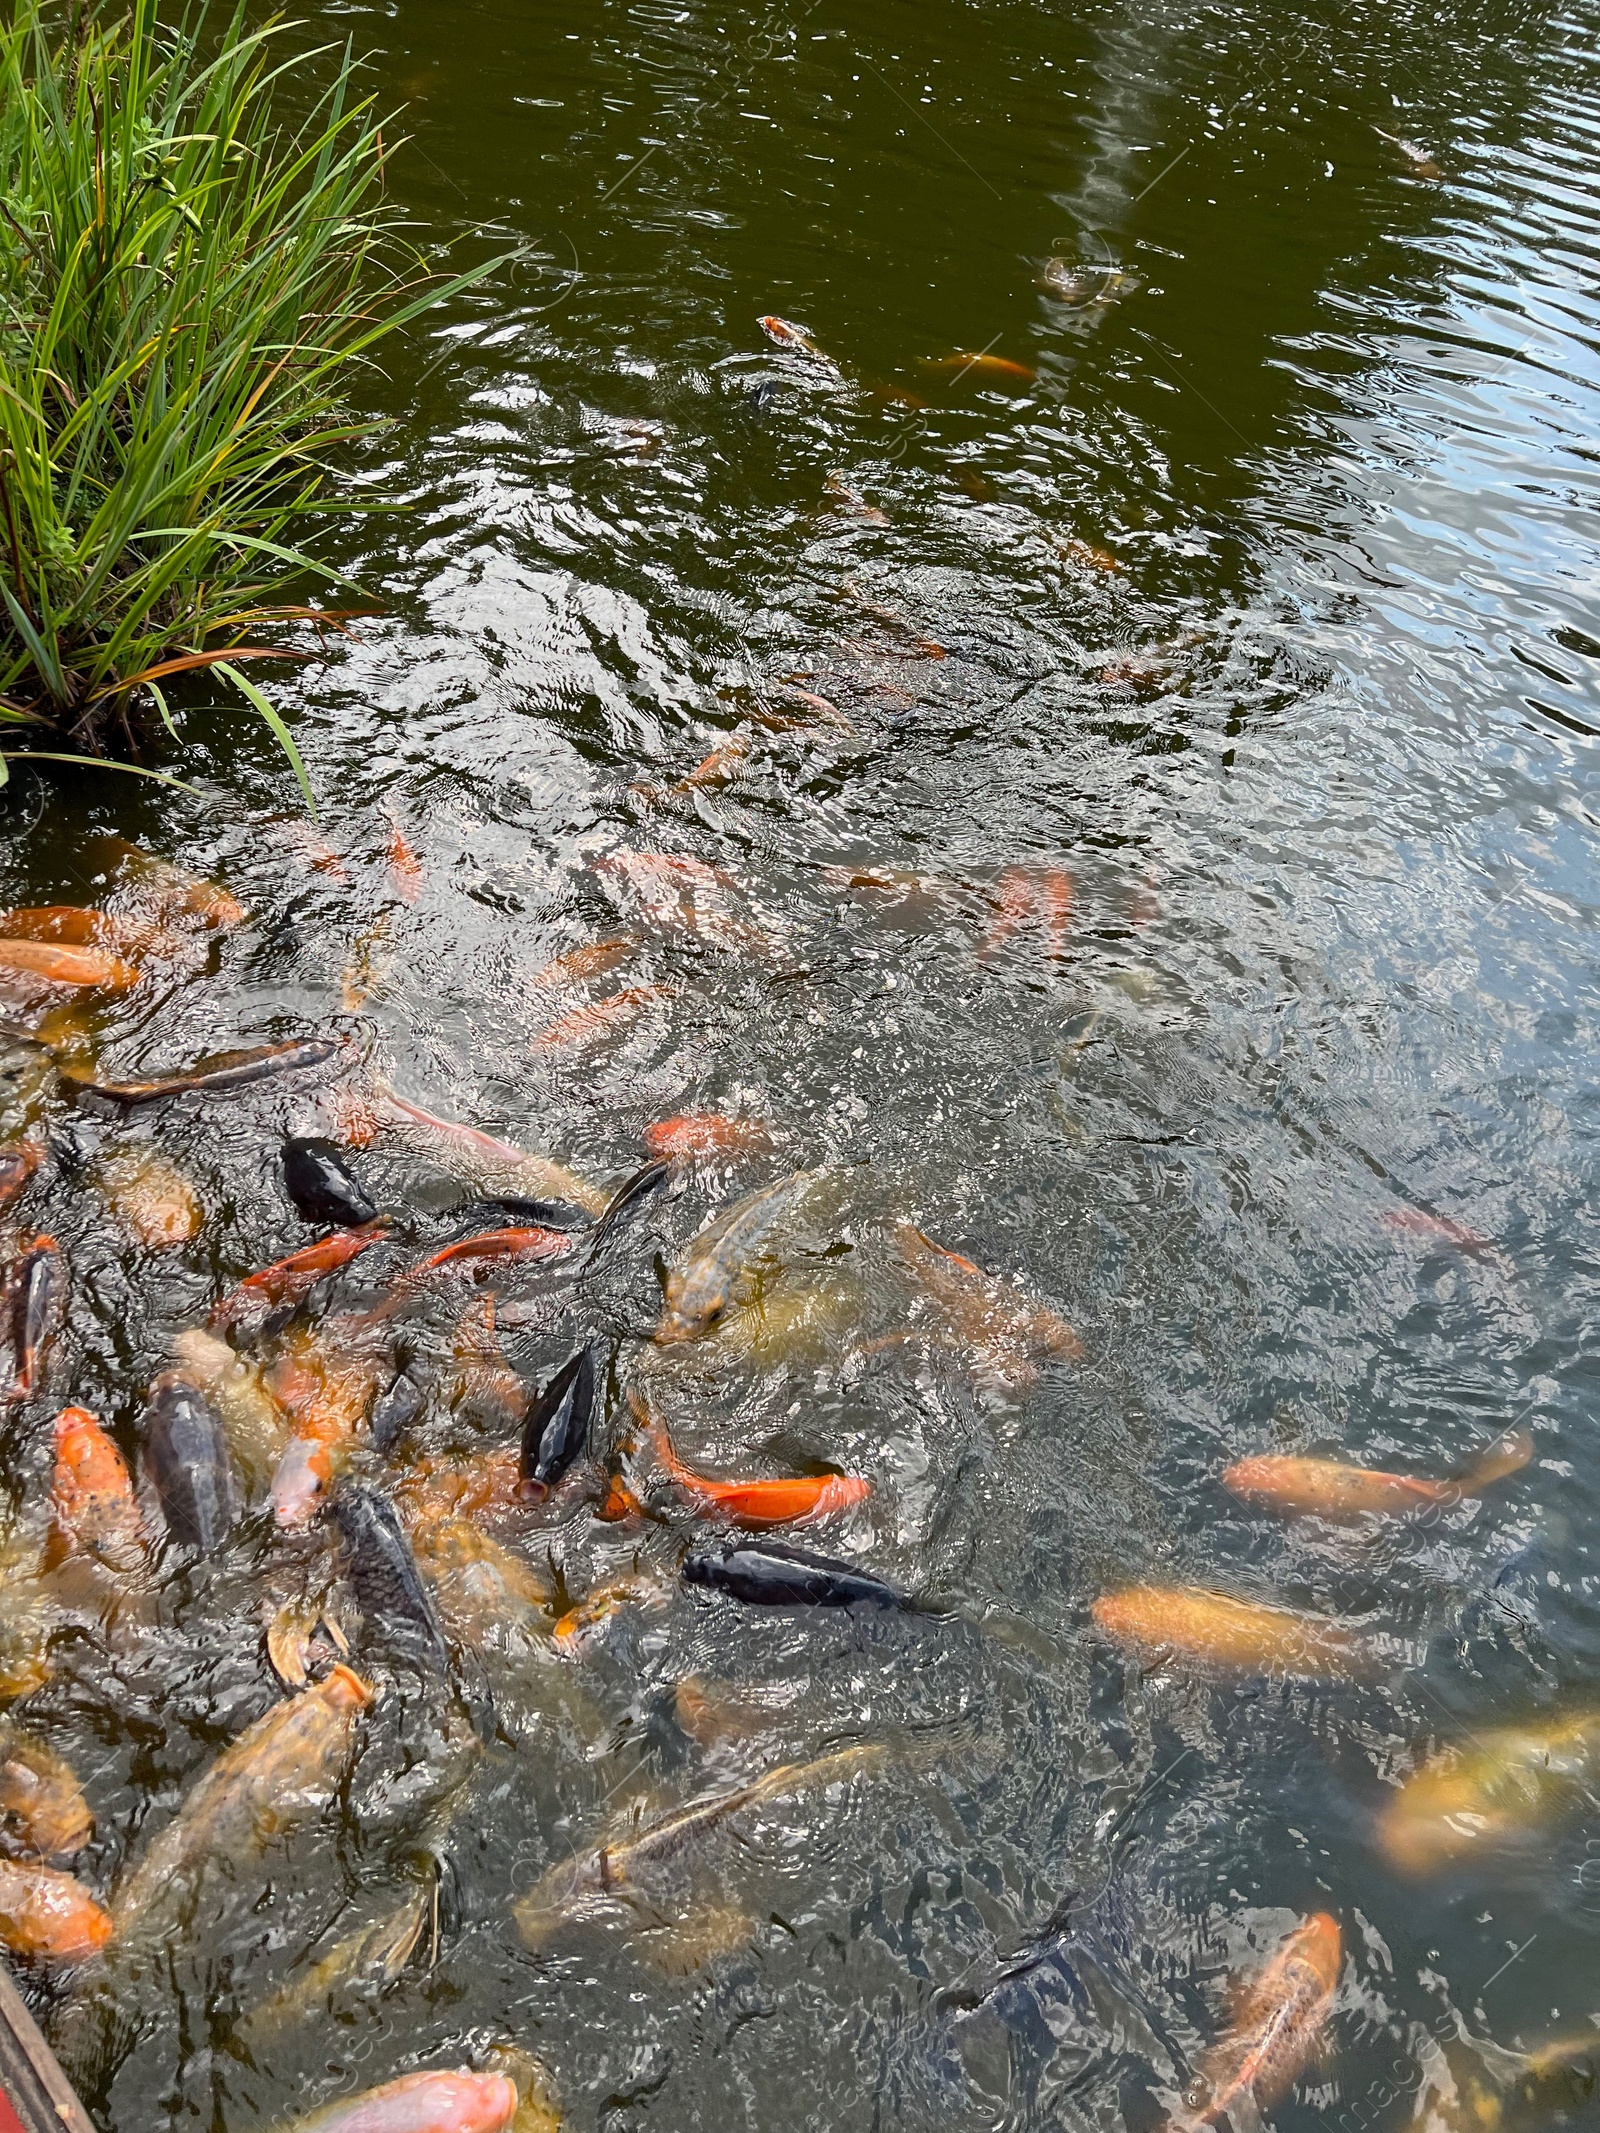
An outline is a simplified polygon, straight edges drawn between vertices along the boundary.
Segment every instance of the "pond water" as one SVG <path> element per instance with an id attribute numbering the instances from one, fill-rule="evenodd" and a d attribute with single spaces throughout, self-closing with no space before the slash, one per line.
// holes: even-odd
<path id="1" fill-rule="evenodd" d="M 120 1606 L 18 1585 L 50 1636 L 52 1675 L 19 1714 L 79 1771 L 97 1821 L 82 1878 L 111 1891 L 225 1743 L 280 1699 L 261 1636 L 276 1607 L 312 1595 L 379 1687 L 331 1809 L 214 1876 L 135 1961 L 29 1987 L 102 2129 L 261 2127 L 411 2068 L 537 2054 L 576 2126 L 1155 2126 L 1179 2107 L 1227 2020 L 1228 1986 L 1317 1911 L 1339 1921 L 1343 1960 L 1322 2047 L 1272 2120 L 1286 2131 L 1529 2123 L 1595 2109 L 1590 2072 L 1523 2095 L 1515 2053 L 1598 2034 L 1600 1751 L 1504 1840 L 1488 1829 L 1408 1875 L 1381 1836 L 1400 1784 L 1427 1756 L 1600 1702 L 1594 1456 L 1597 582 L 1596 20 L 1537 8 L 908 5 L 721 13 L 705 2 L 396 0 L 315 11 L 408 110 L 391 186 L 420 224 L 514 259 L 386 359 L 355 478 L 405 502 L 332 550 L 385 608 L 274 690 L 308 763 L 326 851 L 307 836 L 281 757 L 194 698 L 172 766 L 205 786 L 204 805 L 111 778 L 17 776 L 5 797 L 7 902 L 100 901 L 110 832 L 227 884 L 249 919 L 93 1020 L 101 1073 L 148 1077 L 221 1047 L 348 1032 L 362 1061 L 131 1111 L 42 1090 L 56 1155 L 24 1204 L 70 1259 L 73 1301 L 48 1388 L 13 1429 L 19 1546 L 43 1530 L 54 1406 L 79 1400 L 131 1450 L 149 1382 L 227 1284 L 310 1239 L 280 1187 L 281 1135 L 350 1129 L 336 1093 L 372 1083 L 613 1186 L 645 1159 L 652 1122 L 703 1111 L 763 1122 L 767 1145 L 679 1172 L 580 1278 L 537 1262 L 499 1273 L 497 1339 L 529 1385 L 595 1339 L 605 1375 L 596 1437 L 648 1514 L 604 1522 L 584 1475 L 495 1536 L 552 1596 L 540 1628 L 462 1603 L 446 1685 L 343 1582 L 327 1522 L 284 1536 L 257 1510 L 210 1556 L 169 1559 Z M 867 1499 L 794 1537 L 916 1592 L 920 1611 L 754 1609 L 674 1576 L 707 1529 L 666 1479 L 630 1393 L 704 1474 L 860 1474 Z M 1382 1659 L 1356 1679 L 1225 1673 L 1112 1641 L 1090 1608 L 1135 1585 L 1195 1587 L 1341 1620 Z M 510 1906 L 615 1825 L 827 1753 L 882 1748 L 730 1815 L 639 1900 L 525 1944 Z M 1273 1452 L 1446 1478 L 1509 1428 L 1532 1434 L 1521 1470 L 1426 1519 L 1294 1520 L 1223 1486 L 1231 1461 Z M 705 1342 L 656 1345 L 661 1273 L 716 1207 L 796 1169 L 823 1173 L 779 1227 L 760 1305 Z M 354 1471 L 375 1485 L 507 1439 L 490 1401 L 460 1403 L 466 1282 L 439 1285 L 397 1321 L 425 1407 L 389 1459 L 360 1444 Z M 381 1131 L 351 1162 L 414 1239 L 509 1173 L 425 1128 Z M 187 1173 L 207 1214 L 194 1244 L 141 1254 L 93 1182 L 125 1147 L 155 1146 Z M 284 2020 L 246 2019 L 358 1926 L 425 1900 L 425 1944 L 385 1989 L 315 1981 Z M 918 1280 L 905 1222 L 1002 1280 L 999 1334 L 952 1337 Z M 577 1657 L 553 1659 L 543 1629 L 560 1608 L 627 1576 L 639 1587 Z M 387 1242 L 315 1295 L 313 1324 L 373 1304 L 405 1257 Z M 568 950 L 622 938 L 614 970 L 538 976 Z M 1026 1310 L 1069 1322 L 1082 1358 L 1030 1347 Z M 575 1034 L 559 1018 L 627 992 Z"/>

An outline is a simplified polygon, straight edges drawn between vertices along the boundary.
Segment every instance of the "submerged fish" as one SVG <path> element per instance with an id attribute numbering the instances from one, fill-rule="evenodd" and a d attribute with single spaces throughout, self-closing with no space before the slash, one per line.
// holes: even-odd
<path id="1" fill-rule="evenodd" d="M 541 1500 L 553 1489 L 587 1447 L 597 1396 L 596 1346 L 590 1344 L 570 1359 L 552 1378 L 529 1410 L 521 1443 L 519 1494 L 530 1500 Z"/>
<path id="2" fill-rule="evenodd" d="M 1017 931 L 1036 924 L 1042 932 L 1049 955 L 1059 956 L 1065 947 L 1074 904 L 1073 877 L 1060 867 L 1035 871 L 1017 866 L 1003 869 L 994 887 L 996 909 L 981 952 L 986 955 L 994 952 Z"/>
<path id="3" fill-rule="evenodd" d="M 522 1190 L 547 1194 L 596 1215 L 604 1210 L 605 1195 L 564 1166 L 458 1122 L 438 1116 L 400 1096 L 380 1083 L 359 1110 L 346 1109 L 346 1144 L 366 1146 L 385 1123 L 414 1139 L 420 1137 L 502 1171 L 516 1174 Z"/>
<path id="4" fill-rule="evenodd" d="M 391 816 L 391 831 L 386 851 L 390 881 L 401 901 L 409 905 L 417 901 L 423 882 L 423 871 L 421 863 L 405 835 L 397 817 Z"/>
<path id="5" fill-rule="evenodd" d="M 53 1424 L 55 1455 L 51 1494 L 53 1521 L 51 1553 L 59 1560 L 80 1553 L 90 1555 L 117 1572 L 133 1571 L 144 1560 L 145 1533 L 129 1471 L 120 1451 L 96 1417 L 81 1407 L 64 1408 Z"/>
<path id="6" fill-rule="evenodd" d="M 770 1263 L 774 1231 L 824 1174 L 819 1170 L 794 1173 L 754 1192 L 725 1209 L 692 1239 L 679 1263 L 667 1276 L 664 1312 L 654 1337 L 663 1344 L 699 1338 L 715 1324 L 731 1306 L 748 1302 L 757 1289 L 761 1266 Z"/>
<path id="7" fill-rule="evenodd" d="M 552 1640 L 557 1649 L 576 1654 L 596 1640 L 615 1617 L 630 1611 L 652 1611 L 666 1605 L 671 1595 L 671 1586 L 659 1579 L 629 1576 L 595 1589 L 559 1617 L 553 1625 Z"/>
<path id="8" fill-rule="evenodd" d="M 713 1832 L 741 1810 L 820 1789 L 882 1767 L 886 1750 L 874 1744 L 857 1744 L 804 1764 L 784 1764 L 735 1789 L 701 1797 L 639 1826 L 621 1825 L 626 1833 L 575 1860 L 560 1862 L 525 1896 L 511 1906 L 523 1943 L 534 1949 L 567 1923 L 617 1911 L 650 1869 L 668 1862 Z"/>
<path id="9" fill-rule="evenodd" d="M 228 1445 L 216 1410 L 193 1383 L 175 1372 L 166 1372 L 153 1382 L 148 1403 L 138 1421 L 141 1467 L 160 1503 L 169 1533 L 176 1543 L 210 1553 L 224 1542 L 238 1515 L 238 1494 Z"/>
<path id="10" fill-rule="evenodd" d="M 495 1429 L 516 1429 L 523 1421 L 530 1403 L 529 1389 L 510 1364 L 495 1331 L 496 1303 L 492 1292 L 476 1300 L 459 1319 L 452 1343 L 453 1380 L 452 1411 Z"/>
<path id="11" fill-rule="evenodd" d="M 197 876 L 188 869 L 147 852 L 120 837 L 105 840 L 106 855 L 113 870 L 129 884 L 128 890 L 118 889 L 119 898 L 129 896 L 138 909 L 161 919 L 194 918 L 210 929 L 227 929 L 241 922 L 246 915 L 242 904 L 220 884 Z"/>
<path id="12" fill-rule="evenodd" d="M 1335 1620 L 1244 1602 L 1199 1588 L 1143 1586 L 1104 1595 L 1091 1608 L 1094 1623 L 1112 1639 L 1142 1656 L 1175 1658 L 1235 1674 L 1269 1674 L 1311 1679 L 1376 1672 L 1382 1659 L 1375 1647 Z"/>
<path id="13" fill-rule="evenodd" d="M 1452 1218 L 1433 1214 L 1417 1208 L 1406 1207 L 1384 1211 L 1379 1218 L 1382 1226 L 1399 1235 L 1416 1237 L 1428 1242 L 1443 1243 L 1467 1253 L 1495 1252 L 1492 1241 L 1473 1228 Z"/>
<path id="14" fill-rule="evenodd" d="M 580 946 L 552 959 L 540 968 L 529 981 L 531 989 L 538 991 L 559 990 L 607 972 L 637 951 L 637 945 L 631 938 L 624 936 Z"/>
<path id="15" fill-rule="evenodd" d="M 324 2106 L 285 2129 L 285 2133 L 507 2133 L 518 2110 L 519 2096 L 515 2083 L 507 2075 L 462 2070 L 415 2072 L 381 2086 Z"/>
<path id="16" fill-rule="evenodd" d="M 832 1474 L 789 1479 L 742 1482 L 714 1481 L 693 1471 L 676 1455 L 664 1426 L 655 1422 L 648 1431 L 657 1455 L 673 1482 L 708 1511 L 744 1525 L 761 1527 L 834 1514 L 864 1500 L 870 1493 L 870 1484 L 860 1476 Z"/>
<path id="17" fill-rule="evenodd" d="M 534 1050 L 545 1051 L 587 1044 L 609 1035 L 637 1020 L 650 1009 L 676 998 L 676 988 L 668 985 L 648 984 L 623 989 L 615 994 L 573 1010 L 545 1028 L 533 1039 Z"/>
<path id="18" fill-rule="evenodd" d="M 831 360 L 817 344 L 807 329 L 792 323 L 775 314 L 758 316 L 757 323 L 770 340 L 779 347 L 795 350 L 826 361 Z"/>
<path id="19" fill-rule="evenodd" d="M 420 1521 L 413 1533 L 414 1554 L 448 1634 L 472 1650 L 523 1650 L 545 1646 L 550 1628 L 553 1587 L 547 1578 L 463 1517 Z"/>
<path id="20" fill-rule="evenodd" d="M 192 1383 L 219 1414 L 234 1461 L 249 1492 L 257 1495 L 268 1486 L 281 1458 L 289 1431 L 288 1417 L 266 1386 L 260 1367 L 236 1352 L 226 1341 L 197 1327 L 176 1334 L 172 1342 L 173 1372 Z"/>
<path id="21" fill-rule="evenodd" d="M 1001 1380 L 1020 1385 L 1033 1381 L 1041 1357 L 1065 1362 L 1080 1359 L 1084 1351 L 1076 1334 L 1052 1309 L 1033 1300 L 1017 1288 L 985 1273 L 970 1259 L 939 1245 L 911 1223 L 900 1223 L 893 1232 L 900 1256 L 950 1332 Z"/>
<path id="22" fill-rule="evenodd" d="M 275 1312 L 298 1306 L 318 1284 L 389 1234 L 384 1223 L 374 1222 L 357 1229 L 337 1231 L 246 1277 L 214 1306 L 208 1323 L 212 1329 L 256 1327 Z"/>
<path id="23" fill-rule="evenodd" d="M 377 1220 L 378 1209 L 350 1169 L 336 1143 L 324 1138 L 299 1136 L 285 1140 L 282 1157 L 285 1186 L 294 1207 L 307 1221 L 348 1230 L 363 1228 Z"/>
<path id="24" fill-rule="evenodd" d="M 1533 1438 L 1524 1430 L 1510 1432 L 1467 1462 L 1452 1480 L 1389 1473 L 1326 1460 L 1269 1455 L 1236 1461 L 1225 1470 L 1222 1481 L 1235 1495 L 1277 1511 L 1340 1520 L 1367 1515 L 1401 1517 L 1454 1506 L 1525 1466 L 1533 1456 Z"/>
<path id="25" fill-rule="evenodd" d="M 1374 130 L 1379 136 L 1398 148 L 1407 163 L 1412 175 L 1423 181 L 1438 181 L 1442 176 L 1442 171 L 1433 154 L 1424 147 L 1406 138 L 1394 135 L 1375 125 Z"/>
<path id="26" fill-rule="evenodd" d="M 9 979 L 31 986 L 74 988 L 119 993 L 129 991 L 140 981 L 139 969 L 102 950 L 20 939 L 0 939 L 0 982 Z"/>
<path id="27" fill-rule="evenodd" d="M 277 1524 L 285 1529 L 304 1525 L 317 1513 L 333 1480 L 343 1469 L 359 1439 L 381 1380 L 381 1362 L 369 1321 L 344 1318 L 291 1335 L 265 1379 L 294 1424 L 274 1473 L 269 1491 Z"/>
<path id="28" fill-rule="evenodd" d="M 115 1153 L 101 1166 L 99 1182 L 111 1208 L 138 1244 L 148 1251 L 172 1250 L 190 1242 L 198 1235 L 204 1220 L 202 1205 L 193 1184 L 175 1164 L 158 1150 L 146 1148 Z"/>
<path id="29" fill-rule="evenodd" d="M 1038 286 L 1059 301 L 1072 307 L 1109 306 L 1135 285 L 1126 270 L 1106 266 L 1077 264 L 1059 256 L 1053 256 L 1046 260 L 1038 275 Z"/>
<path id="30" fill-rule="evenodd" d="M 380 1456 L 387 1457 L 396 1450 L 425 1405 L 422 1388 L 408 1370 L 401 1370 L 374 1403 L 369 1420 L 369 1438 L 373 1448 Z"/>
<path id="31" fill-rule="evenodd" d="M 1440 1756 L 1409 1778 L 1381 1815 L 1377 1831 L 1382 1850 L 1394 1865 L 1413 1875 L 1438 1870 L 1479 1849 L 1491 1848 L 1528 1829 L 1545 1827 L 1566 1806 L 1593 1805 L 1595 1782 L 1600 1773 L 1600 1712 L 1590 1711 L 1523 1727 L 1499 1728 L 1472 1735 L 1469 1747 Z"/>
<path id="32" fill-rule="evenodd" d="M 11 1855 L 44 1859 L 71 1858 L 85 1847 L 93 1835 L 94 1819 L 72 1766 L 9 1719 L 0 1719 L 0 1845 Z"/>
<path id="33" fill-rule="evenodd" d="M 175 1817 L 162 1828 L 117 1889 L 112 1909 L 119 1934 L 198 1895 L 197 1878 L 212 1857 L 226 1858 L 233 1869 L 264 1854 L 294 1828 L 320 1814 L 335 1797 L 353 1753 L 358 1716 L 372 1702 L 372 1687 L 342 1664 L 322 1682 L 267 1712 L 226 1749 L 192 1788 Z"/>
<path id="34" fill-rule="evenodd" d="M 227 1093 L 276 1075 L 326 1063 L 346 1047 L 337 1039 L 303 1039 L 290 1042 L 219 1054 L 184 1072 L 145 1081 L 118 1083 L 101 1082 L 64 1069 L 62 1079 L 78 1091 L 128 1105 L 136 1105 L 189 1093 Z"/>
<path id="35" fill-rule="evenodd" d="M 0 913 L 0 939 L 36 941 L 97 949 L 132 958 L 145 952 L 159 939 L 150 925 L 114 912 L 76 906 L 64 905 L 13 909 Z"/>
<path id="36" fill-rule="evenodd" d="M 770 1144 L 770 1130 L 761 1120 L 733 1118 L 714 1113 L 692 1113 L 651 1123 L 643 1132 L 644 1143 L 654 1156 L 672 1159 L 738 1154 L 762 1149 Z"/>
<path id="37" fill-rule="evenodd" d="M 0 1942 L 17 1954 L 31 1958 L 67 1961 L 80 1960 L 103 1949 L 114 1935 L 113 1919 L 71 1874 L 42 1865 L 0 1859 Z"/>
<path id="38" fill-rule="evenodd" d="M 681 1565 L 685 1582 L 723 1592 L 750 1605 L 844 1606 L 863 1604 L 895 1609 L 911 1609 L 917 1604 L 912 1594 L 847 1562 L 772 1542 L 740 1542 L 726 1545 L 723 1549 L 692 1554 Z"/>
<path id="39" fill-rule="evenodd" d="M 393 1506 L 375 1490 L 346 1483 L 333 1496 L 333 1510 L 341 1540 L 341 1558 L 345 1576 L 354 1590 L 371 1641 L 391 1640 L 399 1644 L 411 1658 L 447 1673 L 451 1659 L 435 1611 Z"/>
<path id="40" fill-rule="evenodd" d="M 944 372 L 957 380 L 969 374 L 975 374 L 1032 382 L 1037 374 L 1031 367 L 991 353 L 958 351 L 945 357 L 923 359 L 923 368 Z"/>
<path id="41" fill-rule="evenodd" d="M 12 1380 L 4 1398 L 13 1402 L 30 1399 L 39 1388 L 48 1355 L 65 1312 L 68 1288 L 67 1262 L 55 1238 L 44 1233 L 31 1239 L 9 1271 L 10 1312 L 14 1359 Z"/>
<path id="42" fill-rule="evenodd" d="M 7 1208 L 19 1197 L 38 1169 L 45 1151 L 40 1141 L 23 1139 L 0 1147 L 0 1209 Z"/>
<path id="43" fill-rule="evenodd" d="M 435 1881 L 415 1891 L 398 1908 L 341 1938 L 327 1953 L 254 2008 L 240 2021 L 239 2030 L 255 2050 L 284 2032 L 327 2014 L 329 2002 L 344 1993 L 381 1989 L 397 1979 L 427 1938 L 438 1942 L 438 1885 Z"/>
<path id="44" fill-rule="evenodd" d="M 1319 2045 L 1331 2009 L 1341 1966 L 1341 1932 L 1335 1918 L 1319 1912 L 1298 1927 L 1244 1992 L 1230 2033 L 1205 2055 L 1202 2070 L 1209 2093 L 1201 2108 L 1178 2121 L 1184 2127 L 1212 2126 L 1225 2117 L 1238 2124 L 1240 2110 L 1255 2114 L 1243 2122 L 1251 2123 L 1285 2097 Z"/>

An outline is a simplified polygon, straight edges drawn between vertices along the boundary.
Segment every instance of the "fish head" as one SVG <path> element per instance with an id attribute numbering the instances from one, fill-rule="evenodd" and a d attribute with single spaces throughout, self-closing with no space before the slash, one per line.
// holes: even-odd
<path id="1" fill-rule="evenodd" d="M 29 1743 L 15 1742 L 0 1765 L 0 1825 L 12 1847 L 46 1857 L 71 1857 L 87 1844 L 93 1832 L 93 1817 L 70 1770 L 51 1754 L 32 1749 Z"/>
<path id="2" fill-rule="evenodd" d="M 1312 1971 L 1323 1990 L 1331 1992 L 1337 1984 L 1342 1960 L 1342 1933 L 1337 1920 L 1329 1913 L 1316 1913 L 1298 1929 L 1292 1940 L 1292 1953 Z"/>
<path id="3" fill-rule="evenodd" d="M 675 1271 L 667 1276 L 664 1311 L 653 1336 L 659 1345 L 672 1345 L 700 1338 L 720 1320 L 727 1308 L 730 1294 L 725 1284 L 711 1284 L 693 1274 Z"/>

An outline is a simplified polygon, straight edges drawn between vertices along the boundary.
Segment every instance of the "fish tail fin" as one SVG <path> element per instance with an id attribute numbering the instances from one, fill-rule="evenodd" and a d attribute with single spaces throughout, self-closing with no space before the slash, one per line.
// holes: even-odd
<path id="1" fill-rule="evenodd" d="M 1525 1429 L 1510 1430 L 1462 1464 L 1453 1477 L 1462 1488 L 1473 1493 L 1520 1470 L 1532 1460 L 1534 1449 L 1531 1434 Z"/>
<path id="2" fill-rule="evenodd" d="M 683 1463 L 673 1447 L 665 1425 L 659 1418 L 651 1417 L 645 1423 L 646 1432 L 655 1454 L 670 1477 L 681 1484 L 693 1486 L 698 1479 Z"/>

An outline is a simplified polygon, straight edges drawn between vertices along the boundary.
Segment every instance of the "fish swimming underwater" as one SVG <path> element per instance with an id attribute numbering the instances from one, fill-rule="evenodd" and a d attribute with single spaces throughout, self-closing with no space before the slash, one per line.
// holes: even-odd
<path id="1" fill-rule="evenodd" d="M 345 1049 L 343 1039 L 304 1039 L 218 1055 L 186 1071 L 145 1081 L 108 1084 L 63 1069 L 62 1080 L 76 1091 L 132 1106 L 186 1094 L 222 1094 L 255 1084 L 269 1077 L 327 1063 Z"/>
<path id="2" fill-rule="evenodd" d="M 747 1604 L 793 1606 L 846 1606 L 862 1604 L 890 1609 L 913 1609 L 918 1604 L 911 1593 L 849 1563 L 776 1542 L 746 1541 L 688 1556 L 680 1572 L 686 1583 L 720 1591 Z"/>
<path id="3" fill-rule="evenodd" d="M 1406 1517 L 1430 1510 L 1446 1509 L 1478 1495 L 1486 1487 L 1526 1466 L 1534 1452 L 1532 1437 L 1523 1429 L 1510 1432 L 1467 1462 L 1453 1479 L 1401 1475 L 1327 1460 L 1281 1456 L 1264 1456 L 1236 1461 L 1223 1472 L 1223 1485 L 1245 1500 L 1285 1514 L 1348 1520 L 1365 1516 Z"/>
<path id="4" fill-rule="evenodd" d="M 1245 1602 L 1200 1588 L 1144 1586 L 1106 1594 L 1094 1602 L 1091 1612 L 1095 1624 L 1115 1641 L 1144 1658 L 1176 1659 L 1235 1675 L 1265 1674 L 1307 1679 L 1336 1678 L 1377 1672 L 1383 1662 L 1378 1649 L 1335 1620 Z"/>
<path id="5" fill-rule="evenodd" d="M 691 1241 L 667 1279 L 664 1312 L 655 1334 L 658 1344 L 692 1340 L 707 1332 L 732 1305 L 744 1303 L 755 1293 L 762 1265 L 770 1262 L 773 1236 L 785 1218 L 823 1176 L 822 1170 L 794 1173 L 755 1191 L 718 1214 Z"/>
<path id="6" fill-rule="evenodd" d="M 1212 2126 L 1225 2119 L 1237 2127 L 1242 2109 L 1245 2124 L 1258 2123 L 1260 2113 L 1281 2102 L 1318 2048 L 1331 2011 L 1343 1957 L 1340 1925 L 1327 1913 L 1317 1913 L 1295 1930 L 1258 1976 L 1244 1989 L 1230 2033 L 1206 2054 L 1201 2069 L 1209 2093 L 1200 2108 L 1173 2121 L 1181 2130 Z"/>
<path id="7" fill-rule="evenodd" d="M 60 1561 L 80 1553 L 92 1556 L 119 1573 L 136 1569 L 145 1557 L 146 1537 L 129 1470 L 118 1447 L 95 1417 L 82 1407 L 67 1407 L 57 1417 L 53 1427 L 55 1455 L 51 1495 L 53 1527 L 49 1560 Z"/>
<path id="8" fill-rule="evenodd" d="M 138 1423 L 141 1471 L 157 1497 L 171 1538 L 179 1545 L 210 1553 L 219 1548 L 233 1527 L 241 1504 L 227 1439 L 216 1410 L 194 1384 L 176 1372 L 166 1372 L 155 1380 Z"/>
<path id="9" fill-rule="evenodd" d="M 284 2133 L 508 2133 L 521 2102 L 516 2085 L 507 2075 L 460 2070 L 414 2072 L 360 2094 L 331 2103 L 305 2117 L 295 2120 Z"/>
<path id="10" fill-rule="evenodd" d="M 1588 1711 L 1524 1726 L 1496 1728 L 1472 1734 L 1466 1747 L 1435 1758 L 1405 1781 L 1378 1819 L 1378 1841 L 1386 1857 L 1403 1872 L 1421 1875 L 1466 1860 L 1475 1852 L 1491 1851 L 1526 1832 L 1541 1832 L 1566 1809 L 1594 1804 L 1596 1782 L 1600 1780 L 1600 1711 Z"/>
<path id="11" fill-rule="evenodd" d="M 284 1142 L 282 1158 L 285 1187 L 296 1209 L 308 1221 L 349 1231 L 365 1228 L 377 1219 L 378 1209 L 350 1168 L 336 1142 L 316 1136 L 294 1136 Z"/>

